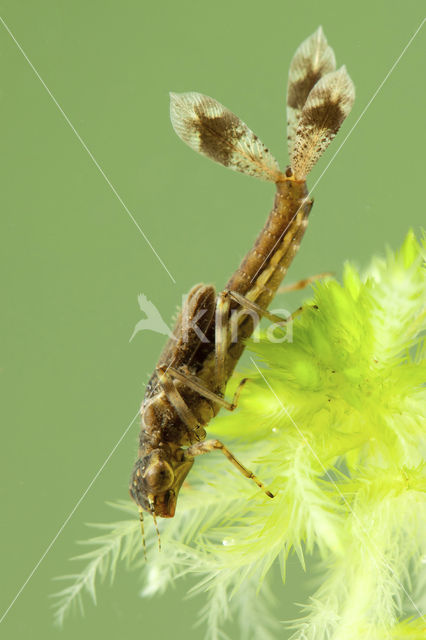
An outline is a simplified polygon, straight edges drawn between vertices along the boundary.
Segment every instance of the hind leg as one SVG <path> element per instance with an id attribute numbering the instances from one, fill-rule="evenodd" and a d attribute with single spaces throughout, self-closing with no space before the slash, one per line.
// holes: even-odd
<path id="1" fill-rule="evenodd" d="M 327 277 L 332 277 L 334 274 L 330 272 L 326 272 L 317 274 L 288 285 L 281 286 L 276 293 L 283 293 L 303 289 L 308 286 L 313 282 L 320 279 Z"/>
<path id="2" fill-rule="evenodd" d="M 202 380 L 197 377 L 186 372 L 177 370 L 170 366 L 167 370 L 168 375 L 172 378 L 174 378 L 187 385 L 188 387 L 197 392 L 202 396 L 220 405 L 224 408 L 230 411 L 234 411 L 237 407 L 240 394 L 248 379 L 244 378 L 241 380 L 235 393 L 232 402 L 228 402 L 224 398 L 208 388 Z"/>
<path id="3" fill-rule="evenodd" d="M 283 326 L 292 321 L 295 316 L 302 310 L 300 309 L 286 319 L 282 317 L 272 313 L 246 298 L 242 295 L 234 291 L 225 289 L 218 294 L 215 316 L 215 358 L 217 387 L 219 394 L 223 395 L 223 391 L 226 384 L 226 375 L 225 366 L 227 350 L 229 345 L 229 329 L 231 326 L 231 338 L 233 340 L 236 328 L 233 324 L 233 315 L 230 319 L 230 309 L 231 299 L 236 302 L 252 316 L 256 325 L 261 317 L 266 317 L 272 322 Z"/>

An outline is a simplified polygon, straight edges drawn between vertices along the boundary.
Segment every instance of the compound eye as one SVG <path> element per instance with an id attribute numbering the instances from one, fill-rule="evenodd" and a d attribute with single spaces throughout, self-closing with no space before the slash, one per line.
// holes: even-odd
<path id="1" fill-rule="evenodd" d="M 145 483 L 149 486 L 153 493 L 165 491 L 170 488 L 174 480 L 174 474 L 170 465 L 164 461 L 157 461 L 149 466 L 144 475 Z"/>

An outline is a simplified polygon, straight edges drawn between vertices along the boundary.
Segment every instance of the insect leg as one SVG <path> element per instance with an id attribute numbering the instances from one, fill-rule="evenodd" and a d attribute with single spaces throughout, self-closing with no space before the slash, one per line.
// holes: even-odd
<path id="1" fill-rule="evenodd" d="M 188 406 L 175 386 L 170 370 L 172 368 L 157 367 L 156 371 L 161 386 L 167 398 L 174 408 L 181 419 L 187 427 L 189 432 L 195 432 L 197 440 L 205 437 L 205 432 L 196 417 Z"/>
<path id="2" fill-rule="evenodd" d="M 225 384 L 225 361 L 228 344 L 228 325 L 229 319 L 230 301 L 226 291 L 222 291 L 218 296 L 216 305 L 215 320 L 215 355 L 216 371 L 217 387 L 220 393 L 223 395 Z"/>
<path id="3" fill-rule="evenodd" d="M 277 324 L 282 325 L 288 324 L 290 322 L 302 311 L 302 307 L 301 307 L 291 314 L 288 318 L 284 318 L 270 312 L 254 302 L 253 302 L 242 295 L 234 291 L 230 290 L 225 290 L 226 295 L 234 299 L 241 307 L 246 308 L 258 315 L 265 317 Z"/>
<path id="4" fill-rule="evenodd" d="M 281 286 L 277 291 L 277 293 L 283 293 L 291 291 L 298 290 L 302 289 L 306 287 L 314 281 L 326 277 L 332 277 L 334 274 L 330 272 L 326 272 L 317 274 L 288 285 Z"/>
<path id="5" fill-rule="evenodd" d="M 190 388 L 197 392 L 202 396 L 220 405 L 229 411 L 233 411 L 237 406 L 239 397 L 243 387 L 248 380 L 247 378 L 243 378 L 240 382 L 234 395 L 232 403 L 228 402 L 224 398 L 208 388 L 205 385 L 198 377 L 185 372 L 179 371 L 170 366 L 167 370 L 169 376 L 176 379 L 185 384 Z"/>
<path id="6" fill-rule="evenodd" d="M 241 463 L 237 460 L 227 447 L 220 441 L 215 439 L 212 439 L 194 444 L 188 448 L 186 453 L 191 457 L 208 453 L 216 449 L 221 451 L 234 466 L 246 477 L 254 481 L 257 485 L 260 488 L 271 498 L 275 497 L 270 491 L 266 489 L 263 483 L 249 470 Z"/>

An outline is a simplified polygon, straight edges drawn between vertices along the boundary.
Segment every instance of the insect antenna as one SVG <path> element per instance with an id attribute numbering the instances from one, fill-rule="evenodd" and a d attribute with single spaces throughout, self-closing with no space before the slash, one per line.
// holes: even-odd
<path id="1" fill-rule="evenodd" d="M 140 507 L 139 512 L 139 516 L 141 528 L 141 532 L 143 545 L 144 557 L 145 561 L 147 561 L 146 545 L 144 527 L 143 511 Z"/>
<path id="2" fill-rule="evenodd" d="M 151 513 L 153 518 L 154 525 L 157 533 L 158 543 L 158 548 L 160 552 L 161 550 L 161 539 L 159 530 L 156 517 L 154 510 L 154 506 L 152 502 L 150 501 L 149 501 Z"/>

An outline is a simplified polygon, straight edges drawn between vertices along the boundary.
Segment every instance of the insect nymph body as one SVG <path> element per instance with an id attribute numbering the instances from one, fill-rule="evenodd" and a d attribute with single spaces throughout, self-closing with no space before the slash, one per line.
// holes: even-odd
<path id="1" fill-rule="evenodd" d="M 148 384 L 141 410 L 142 424 L 138 457 L 131 477 L 130 494 L 140 510 L 146 510 L 154 516 L 173 517 L 179 490 L 197 456 L 219 448 L 237 468 L 271 496 L 258 479 L 236 459 L 222 443 L 216 440 L 206 440 L 205 427 L 223 406 L 232 411 L 236 406 L 241 383 L 232 403 L 223 399 L 226 385 L 244 349 L 245 341 L 252 333 L 260 317 L 264 316 L 283 322 L 267 310 L 298 248 L 305 231 L 312 202 L 309 198 L 305 178 L 335 135 L 353 105 L 354 87 L 344 67 L 335 72 L 335 56 L 320 28 L 300 46 L 290 64 L 287 105 L 290 164 L 284 174 L 269 151 L 245 124 L 227 109 L 211 98 L 195 93 L 171 94 L 171 119 L 176 133 L 192 148 L 229 168 L 276 183 L 277 190 L 273 209 L 253 246 L 222 292 L 217 294 L 213 286 L 198 284 L 191 290 L 176 323 L 174 337 L 169 339 L 160 357 L 158 366 Z"/>

